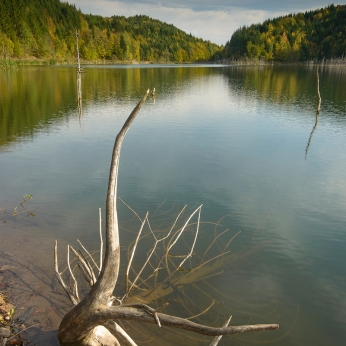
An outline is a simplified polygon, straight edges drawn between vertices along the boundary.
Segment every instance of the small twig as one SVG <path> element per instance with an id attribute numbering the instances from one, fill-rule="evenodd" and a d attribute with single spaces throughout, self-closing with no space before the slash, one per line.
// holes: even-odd
<path id="1" fill-rule="evenodd" d="M 81 264 L 84 268 L 91 280 L 90 286 L 91 284 L 91 286 L 96 282 L 96 278 L 92 269 L 90 265 L 83 255 L 82 253 L 78 253 L 71 245 L 70 247 L 72 251 L 73 251 L 75 255 L 79 260 Z"/>
<path id="2" fill-rule="evenodd" d="M 178 235 L 174 241 L 173 244 L 170 245 L 166 252 L 166 256 L 168 254 L 170 250 L 176 243 L 180 237 L 181 235 L 184 231 L 190 220 L 194 215 L 197 211 L 201 209 L 202 205 L 200 205 L 190 216 L 184 225 L 181 229 Z"/>
<path id="3" fill-rule="evenodd" d="M 73 291 L 73 293 L 80 302 L 80 300 L 78 290 L 77 280 L 76 279 L 74 275 L 70 265 L 70 261 L 69 252 L 70 247 L 68 244 L 67 251 L 67 261 L 70 274 L 74 282 Z"/>
<path id="4" fill-rule="evenodd" d="M 167 302 L 163 304 L 163 305 L 156 309 L 155 310 L 156 313 L 163 309 L 164 308 L 170 304 Z"/>
<path id="5" fill-rule="evenodd" d="M 130 294 L 130 293 L 141 274 L 150 260 L 152 256 L 156 249 L 158 243 L 168 238 L 172 231 L 174 227 L 180 216 L 186 207 L 186 205 L 185 205 L 176 218 L 170 230 L 167 235 L 160 239 L 157 239 L 151 227 L 148 218 L 147 221 L 150 231 L 152 234 L 155 240 L 155 242 L 154 246 L 150 252 L 145 262 L 135 279 L 130 287 L 127 292 L 125 296 Z M 158 265 L 159 268 L 162 259 Z M 191 215 L 190 219 L 192 217 Z"/>
<path id="6" fill-rule="evenodd" d="M 193 252 L 197 239 L 199 230 L 200 220 L 201 209 L 199 209 L 198 220 L 195 236 L 193 243 L 191 247 L 191 249 L 189 253 L 178 266 L 176 270 L 179 270 L 185 262 L 186 260 L 192 256 Z"/>
<path id="7" fill-rule="evenodd" d="M 135 279 L 132 283 L 126 294 L 127 295 L 129 295 L 133 288 L 135 284 L 139 278 L 144 269 L 150 260 L 150 259 L 156 248 L 158 241 L 156 241 L 153 248 L 150 253 L 141 269 L 137 275 Z"/>
<path id="8" fill-rule="evenodd" d="M 59 271 L 58 267 L 57 248 L 57 241 L 55 241 L 54 255 L 55 269 L 56 275 L 58 280 L 60 284 L 63 288 L 67 294 L 73 304 L 73 305 L 77 305 L 79 302 L 79 300 L 77 298 L 73 293 L 68 287 L 65 283 L 61 276 L 61 274 Z"/>
<path id="9" fill-rule="evenodd" d="M 203 260 L 207 253 L 215 242 L 216 242 L 219 237 L 225 233 L 229 231 L 229 229 L 227 229 L 221 233 L 217 235 L 208 247 L 205 252 L 201 260 L 202 263 L 203 261 Z"/>
<path id="10" fill-rule="evenodd" d="M 83 245 L 79 239 L 77 239 L 77 242 L 80 244 L 83 249 L 87 254 L 92 261 L 94 265 L 95 265 L 99 272 L 100 272 L 100 268 L 99 267 L 89 252 Z"/>
<path id="11" fill-rule="evenodd" d="M 166 261 L 166 268 L 168 272 L 169 275 L 165 281 L 170 278 L 172 274 L 169 272 L 168 261 L 168 256 L 169 252 L 171 249 L 176 243 L 184 231 L 185 231 L 186 227 L 191 219 L 199 209 L 200 211 L 202 206 L 201 204 L 189 217 L 188 219 L 178 233 L 178 234 L 172 244 L 169 245 L 166 251 L 165 257 Z M 174 273 L 178 270 L 176 268 L 173 273 Z"/>
<path id="12" fill-rule="evenodd" d="M 211 342 L 209 346 L 216 346 L 218 344 L 222 337 L 222 335 L 218 336 L 216 336 L 212 342 Z M 232 316 L 230 316 L 223 325 L 222 327 L 228 327 L 229 324 L 231 320 Z"/>
<path id="13" fill-rule="evenodd" d="M 200 316 L 210 310 L 213 305 L 214 305 L 215 301 L 214 299 L 211 304 L 203 311 L 198 314 L 197 314 L 193 316 L 185 318 L 187 319 L 187 320 L 195 318 Z"/>
<path id="14" fill-rule="evenodd" d="M 236 237 L 242 232 L 240 231 L 234 235 L 229 241 L 224 248 L 223 252 L 226 250 L 229 245 L 234 239 Z"/>
<path id="15" fill-rule="evenodd" d="M 142 222 L 142 220 L 136 212 L 127 204 L 119 197 L 117 198 L 129 209 L 136 215 L 138 219 Z"/>
<path id="16" fill-rule="evenodd" d="M 126 294 L 128 294 L 128 282 L 129 272 L 137 245 L 144 226 L 146 221 L 148 217 L 148 212 L 147 212 L 144 219 L 142 223 L 139 231 L 132 249 L 130 257 L 126 271 L 125 277 L 126 283 Z"/>
<path id="17" fill-rule="evenodd" d="M 158 206 L 153 215 L 155 215 L 164 203 L 165 203 L 166 199 L 164 199 L 164 201 Z"/>
<path id="18" fill-rule="evenodd" d="M 203 266 L 212 261 L 220 257 L 225 255 L 231 251 L 227 251 L 225 252 L 224 252 L 216 256 L 201 264 L 197 267 L 191 270 L 187 275 L 189 275 L 199 269 Z"/>
<path id="19" fill-rule="evenodd" d="M 88 283 L 91 287 L 93 286 L 93 282 L 92 279 L 87 271 L 86 271 L 84 266 L 83 266 L 79 261 L 78 266 L 81 272 L 83 277 Z"/>

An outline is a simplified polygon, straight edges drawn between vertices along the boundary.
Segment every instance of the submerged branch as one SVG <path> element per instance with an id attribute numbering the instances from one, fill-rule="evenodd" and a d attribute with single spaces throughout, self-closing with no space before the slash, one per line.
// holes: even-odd
<path id="1" fill-rule="evenodd" d="M 79 302 L 78 296 L 76 296 L 72 290 L 70 290 L 68 286 L 67 286 L 62 278 L 61 274 L 59 271 L 58 267 L 57 248 L 57 241 L 55 241 L 54 254 L 55 270 L 57 278 L 60 284 L 63 288 L 67 294 L 73 305 L 77 305 Z"/>
<path id="2" fill-rule="evenodd" d="M 222 336 L 220 335 L 221 336 L 216 336 L 212 342 L 209 346 L 216 346 L 219 342 L 221 340 Z M 227 319 L 223 326 L 223 327 L 227 327 L 229 324 L 231 320 L 232 316 L 230 317 L 228 318 L 230 319 Z"/>
<path id="3" fill-rule="evenodd" d="M 267 324 L 249 325 L 235 326 L 216 328 L 196 323 L 179 317 L 158 313 L 157 314 L 162 326 L 166 326 L 183 329 L 205 335 L 214 336 L 233 334 L 235 334 L 252 331 L 275 330 L 279 328 L 279 324 Z M 125 307 L 121 306 L 117 306 L 115 307 L 108 307 L 98 312 L 96 318 L 101 320 L 104 319 L 115 319 L 134 320 L 156 324 L 157 323 L 153 315 L 136 308 Z"/>

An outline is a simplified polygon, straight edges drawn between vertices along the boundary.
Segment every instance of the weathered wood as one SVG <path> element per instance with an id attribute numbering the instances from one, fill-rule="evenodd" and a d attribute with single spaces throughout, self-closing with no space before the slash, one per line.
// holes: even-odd
<path id="1" fill-rule="evenodd" d="M 234 237 L 228 242 L 222 253 L 210 259 L 203 261 L 206 254 L 214 242 L 207 249 L 200 264 L 188 272 L 179 272 L 183 264 L 192 256 L 199 230 L 201 205 L 192 213 L 182 227 L 173 233 L 173 229 L 185 208 L 179 213 L 168 233 L 163 237 L 158 239 L 152 230 L 148 218 L 148 213 L 141 222 L 141 228 L 133 246 L 126 272 L 126 292 L 122 298 L 113 297 L 113 292 L 118 280 L 120 261 L 119 229 L 117 211 L 117 183 L 120 153 L 123 140 L 126 134 L 148 95 L 149 89 L 129 116 L 116 138 L 113 149 L 109 178 L 106 205 L 106 241 L 105 257 L 102 261 L 102 246 L 101 251 L 100 266 L 95 265 L 100 271 L 97 279 L 90 264 L 84 255 L 69 246 L 80 261 L 80 266 L 91 287 L 90 291 L 83 300 L 79 302 L 77 286 L 76 281 L 68 260 L 68 265 L 71 277 L 74 281 L 74 286 L 71 290 L 64 282 L 58 269 L 57 254 L 57 242 L 55 249 L 55 269 L 59 281 L 75 306 L 64 316 L 59 328 L 58 337 L 61 345 L 119 345 L 118 337 L 130 346 L 137 346 L 132 339 L 115 321 L 120 319 L 139 321 L 188 330 L 205 335 L 216 336 L 252 331 L 275 330 L 280 326 L 276 324 L 271 324 L 235 326 L 216 328 L 195 323 L 187 319 L 168 315 L 159 312 L 169 303 L 167 303 L 155 309 L 147 305 L 158 299 L 167 296 L 177 287 L 192 283 L 215 274 L 224 264 L 252 253 L 256 248 L 234 255 L 225 250 Z M 164 254 L 159 263 L 164 265 L 167 272 L 167 278 L 149 290 L 140 292 L 134 297 L 129 295 L 154 252 L 158 243 L 167 239 L 168 243 Z M 154 246 L 132 284 L 128 288 L 128 276 L 135 250 L 138 245 L 142 230 L 146 222 L 154 239 Z M 169 252 L 181 236 L 187 227 L 191 225 L 190 220 L 198 211 L 198 219 L 193 243 L 188 253 L 182 256 L 183 260 L 172 271 L 168 258 Z M 83 246 L 84 252 L 91 257 L 90 253 Z"/>
<path id="2" fill-rule="evenodd" d="M 131 125 L 148 96 L 149 89 L 144 96 L 134 109 L 128 118 L 117 136 L 114 144 L 110 170 L 106 204 L 106 247 L 105 256 L 101 272 L 96 282 L 92 287 L 88 294 L 83 300 L 64 316 L 59 328 L 58 338 L 61 344 L 73 343 L 87 337 L 98 324 L 93 317 L 96 311 L 102 307 L 107 307 L 113 293 L 118 277 L 120 262 L 119 230 L 116 203 L 117 189 L 117 182 L 120 154 L 121 146 L 124 138 Z"/>

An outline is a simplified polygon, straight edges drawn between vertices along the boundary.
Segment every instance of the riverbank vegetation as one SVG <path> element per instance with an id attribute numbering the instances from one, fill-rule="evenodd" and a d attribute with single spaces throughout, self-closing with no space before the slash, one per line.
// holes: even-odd
<path id="1" fill-rule="evenodd" d="M 175 27 L 171 24 L 167 24 L 143 15 L 139 15 L 127 18 L 122 16 L 113 16 L 108 18 L 95 15 L 85 15 L 73 5 L 55 0 L 2 0 L 0 4 L 0 53 L 3 59 L 14 58 L 26 59 L 30 58 L 54 61 L 73 59 L 76 53 L 75 36 L 75 29 L 78 30 L 81 57 L 86 60 L 108 60 L 178 62 L 187 62 L 203 60 L 209 60 L 221 49 L 218 45 L 195 37 Z"/>
<path id="2" fill-rule="evenodd" d="M 260 59 L 269 62 L 294 62 L 321 61 L 333 59 L 337 61 L 343 61 L 346 54 L 346 5 L 332 5 L 313 11 L 308 11 L 304 13 L 292 14 L 285 16 L 267 20 L 261 24 L 255 24 L 248 26 L 243 26 L 234 32 L 230 40 L 226 43 L 223 54 L 223 58 L 230 59 Z"/>

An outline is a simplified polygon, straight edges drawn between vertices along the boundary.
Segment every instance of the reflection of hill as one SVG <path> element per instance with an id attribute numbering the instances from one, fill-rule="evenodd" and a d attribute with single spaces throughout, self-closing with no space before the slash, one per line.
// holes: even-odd
<path id="1" fill-rule="evenodd" d="M 277 67 L 261 66 L 259 67 L 231 67 L 225 71 L 225 75 L 227 75 L 232 91 L 243 97 L 253 97 L 260 100 L 269 100 L 275 103 L 296 103 L 304 105 L 308 108 L 315 109 L 317 101 L 316 86 L 316 67 Z M 333 107 L 339 109 L 340 113 L 344 114 L 342 101 L 345 99 L 346 75 L 346 68 L 320 68 L 320 69 L 320 91 L 323 96 L 324 104 L 333 103 Z"/>
<path id="2" fill-rule="evenodd" d="M 9 142 L 15 141 L 20 137 L 31 136 L 36 129 L 46 126 L 73 113 L 66 111 L 73 110 L 78 117 L 77 100 L 77 85 L 76 72 L 75 68 L 59 67 L 47 67 L 33 68 L 29 67 L 13 71 L 0 71 L 0 147 Z M 95 68 L 89 67 L 82 77 L 83 102 L 103 102 L 106 98 L 133 99 L 135 103 L 142 95 L 144 90 L 155 87 L 159 92 L 161 98 L 169 92 L 179 91 L 184 84 L 193 77 L 203 76 L 216 70 L 202 67 L 175 67 L 121 68 L 99 67 Z"/>
<path id="3" fill-rule="evenodd" d="M 120 103 L 127 102 L 135 103 L 143 95 L 143 90 L 157 88 L 157 97 L 161 100 L 174 94 L 178 95 L 188 92 L 191 86 L 208 75 L 223 74 L 228 82 L 232 93 L 247 103 L 249 99 L 264 100 L 269 101 L 274 104 L 296 104 L 315 113 L 317 101 L 315 67 L 273 67 L 269 66 L 253 67 L 240 67 L 232 66 L 228 67 L 178 66 L 149 66 L 139 67 L 128 66 L 115 68 L 107 66 L 88 67 L 82 77 L 82 96 L 84 105 L 104 103 L 108 99 L 117 99 Z M 7 143 L 15 141 L 20 137 L 31 136 L 36 130 L 54 123 L 59 119 L 64 119 L 74 114 L 78 118 L 76 69 L 67 67 L 28 67 L 13 71 L 0 71 L 0 147 Z M 346 70 L 341 68 L 320 68 L 320 89 L 323 100 L 322 114 L 331 106 L 336 116 L 345 117 L 344 106 L 346 83 Z"/>
<path id="4" fill-rule="evenodd" d="M 30 136 L 34 128 L 45 126 L 54 120 L 64 117 L 63 108 L 74 103 L 76 93 L 75 89 L 75 75 L 67 69 L 59 69 L 51 68 L 47 74 L 47 69 L 33 68 L 27 68 L 14 71 L 4 71 L 0 73 L 0 87 L 1 91 L 0 98 L 0 146 L 10 141 L 14 141 L 20 136 Z"/>

